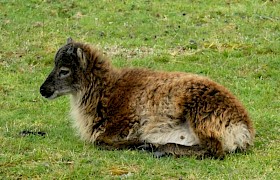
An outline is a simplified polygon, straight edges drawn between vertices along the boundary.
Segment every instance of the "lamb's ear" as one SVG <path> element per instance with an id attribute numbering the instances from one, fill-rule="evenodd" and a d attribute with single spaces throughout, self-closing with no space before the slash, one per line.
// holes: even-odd
<path id="1" fill-rule="evenodd" d="M 75 50 L 72 44 L 67 51 L 67 53 L 71 55 L 74 54 L 74 50 Z"/>
<path id="2" fill-rule="evenodd" d="M 83 69 L 86 69 L 87 65 L 86 55 L 85 54 L 81 48 L 78 48 L 77 51 L 77 55 L 80 61 L 81 65 Z"/>
<path id="3" fill-rule="evenodd" d="M 67 44 L 73 43 L 75 41 L 70 37 L 68 38 L 67 39 Z"/>

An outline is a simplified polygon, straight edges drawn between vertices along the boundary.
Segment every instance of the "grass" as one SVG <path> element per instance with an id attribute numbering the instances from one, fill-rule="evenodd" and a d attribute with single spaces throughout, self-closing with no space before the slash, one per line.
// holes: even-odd
<path id="1" fill-rule="evenodd" d="M 107 0 L 92 2 L 85 1 L 15 0 L 0 0 L 0 101 L 0 179 L 280 179 L 279 164 L 280 138 L 280 70 L 280 16 L 279 12 L 280 4 L 275 0 L 237 1 L 239 0 L 187 1 L 111 1 Z M 208 76 L 229 88 L 244 104 L 250 113 L 257 131 L 255 145 L 247 154 L 232 154 L 222 161 L 208 159 L 199 161 L 189 157 L 177 158 L 169 157 L 158 159 L 153 158 L 151 154 L 128 150 L 122 151 L 104 151 L 79 140 L 71 126 L 71 119 L 68 115 L 69 107 L 68 96 L 52 101 L 44 100 L 40 95 L 38 89 L 52 68 L 53 58 L 57 49 L 64 44 L 69 36 L 79 41 L 88 42 L 101 48 L 112 60 L 117 67 L 145 67 L 157 70 L 191 72 Z M 46 136 L 20 134 L 24 130 L 35 132 L 41 131 L 46 132 Z"/>

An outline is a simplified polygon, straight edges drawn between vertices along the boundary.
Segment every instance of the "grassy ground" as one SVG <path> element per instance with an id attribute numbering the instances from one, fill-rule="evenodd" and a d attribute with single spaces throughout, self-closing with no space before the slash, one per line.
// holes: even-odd
<path id="1" fill-rule="evenodd" d="M 231 0 L 195 1 L 191 0 L 181 1 L 137 1 L 127 0 L 117 1 L 105 0 L 93 2 L 68 0 L 53 1 L 47 0 L 0 0 L 0 142 L 0 179 L 164 179 L 280 179 L 280 129 L 280 22 L 280 3 L 275 0 Z M 247 106 L 257 131 L 255 145 L 247 154 L 232 154 L 222 161 L 207 159 L 201 161 L 186 157 L 178 158 L 169 157 L 158 159 L 153 158 L 151 154 L 132 151 L 104 151 L 79 140 L 71 126 L 71 120 L 68 115 L 70 101 L 65 97 L 52 101 L 44 100 L 40 95 L 38 89 L 52 68 L 54 54 L 59 47 L 64 44 L 70 35 L 77 40 L 97 45 L 110 57 L 116 66 L 139 66 L 159 70 L 192 72 L 208 76 L 229 88 Z M 23 130 L 35 132 L 46 132 L 45 137 L 38 134 L 24 136 Z"/>

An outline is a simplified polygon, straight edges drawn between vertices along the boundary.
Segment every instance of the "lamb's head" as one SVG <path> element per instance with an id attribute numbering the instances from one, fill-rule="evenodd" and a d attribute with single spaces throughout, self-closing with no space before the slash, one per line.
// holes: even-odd
<path id="1" fill-rule="evenodd" d="M 84 54 L 81 48 L 82 44 L 76 43 L 70 38 L 67 39 L 67 44 L 59 49 L 55 56 L 55 65 L 53 69 L 45 81 L 40 88 L 40 92 L 42 96 L 49 99 L 53 99 L 60 96 L 68 94 L 75 94 L 80 88 L 81 81 L 84 76 L 84 69 L 86 65 L 86 59 Z"/>

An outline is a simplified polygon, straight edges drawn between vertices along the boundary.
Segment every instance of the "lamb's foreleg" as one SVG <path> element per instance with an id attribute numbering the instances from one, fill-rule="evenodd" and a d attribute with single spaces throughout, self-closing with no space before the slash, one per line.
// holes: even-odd
<path id="1" fill-rule="evenodd" d="M 140 146 L 143 145 L 143 142 L 140 142 L 139 139 L 132 139 L 126 140 L 128 139 L 112 138 L 98 138 L 95 143 L 96 144 L 100 147 L 107 150 L 124 149 L 136 149 Z"/>

